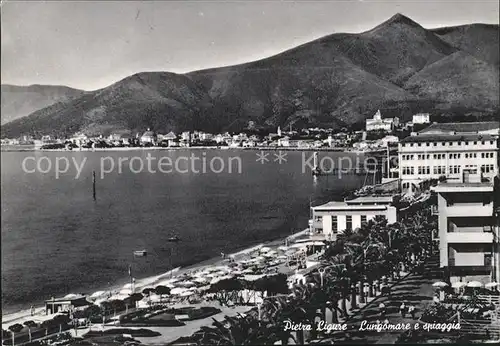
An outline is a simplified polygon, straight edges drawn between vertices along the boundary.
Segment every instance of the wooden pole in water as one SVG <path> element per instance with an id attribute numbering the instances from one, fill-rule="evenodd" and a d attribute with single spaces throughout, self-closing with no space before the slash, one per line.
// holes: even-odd
<path id="1" fill-rule="evenodd" d="M 96 179 L 95 170 L 93 170 L 92 175 L 93 192 L 93 200 L 96 201 Z"/>

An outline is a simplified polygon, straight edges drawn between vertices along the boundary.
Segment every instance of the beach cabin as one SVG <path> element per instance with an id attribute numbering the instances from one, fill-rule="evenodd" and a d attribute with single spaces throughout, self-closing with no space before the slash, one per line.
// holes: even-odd
<path id="1" fill-rule="evenodd" d="M 45 301 L 45 307 L 46 315 L 52 314 L 60 312 L 68 312 L 81 309 L 87 306 L 93 304 L 86 300 L 86 296 L 80 295 L 70 294 L 62 298 L 53 298 Z"/>

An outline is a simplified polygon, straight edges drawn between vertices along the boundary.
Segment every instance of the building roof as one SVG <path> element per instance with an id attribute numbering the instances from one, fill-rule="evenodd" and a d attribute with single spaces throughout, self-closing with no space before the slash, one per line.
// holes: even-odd
<path id="1" fill-rule="evenodd" d="M 372 205 L 379 203 L 391 203 L 395 200 L 393 196 L 363 196 L 365 197 L 360 197 L 350 200 L 346 201 L 346 203 L 351 205 L 354 204 L 374 204 Z"/>
<path id="2" fill-rule="evenodd" d="M 172 140 L 177 138 L 178 137 L 174 134 L 176 133 L 170 132 L 168 134 L 163 137 L 163 139 Z"/>
<path id="3" fill-rule="evenodd" d="M 51 299 L 44 301 L 47 303 L 76 303 L 78 302 L 79 303 L 84 300 L 86 300 L 86 296 L 82 295 L 69 295 L 64 297 Z"/>
<path id="4" fill-rule="evenodd" d="M 147 136 L 151 137 L 154 137 L 156 134 L 152 131 L 147 131 L 141 136 L 145 137 Z"/>
<path id="5" fill-rule="evenodd" d="M 455 141 L 482 141 L 495 140 L 498 138 L 490 134 L 454 134 L 456 135 L 448 134 L 441 134 L 437 133 L 427 134 L 421 134 L 420 132 L 414 136 L 410 136 L 406 137 L 400 141 L 400 143 L 425 142 L 432 142 Z"/>
<path id="6" fill-rule="evenodd" d="M 493 184 L 490 182 L 445 182 L 447 183 L 440 182 L 437 186 L 432 188 L 434 191 L 443 193 L 450 192 L 448 193 L 455 192 L 493 192 Z"/>
<path id="7" fill-rule="evenodd" d="M 496 130 L 498 132 L 500 128 L 500 123 L 497 121 L 490 122 L 479 122 L 445 123 L 434 123 L 419 132 L 421 134 L 430 132 L 455 133 L 475 133 L 487 131 L 492 131 Z"/>
<path id="8" fill-rule="evenodd" d="M 315 211 L 341 211 L 374 210 L 387 210 L 388 206 L 386 205 L 376 205 L 372 204 L 368 205 L 350 204 L 343 202 L 334 201 L 321 205 L 311 208 Z"/>

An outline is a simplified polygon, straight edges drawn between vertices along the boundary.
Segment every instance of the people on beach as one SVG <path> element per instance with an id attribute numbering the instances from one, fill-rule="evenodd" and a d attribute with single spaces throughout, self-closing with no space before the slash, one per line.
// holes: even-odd
<path id="1" fill-rule="evenodd" d="M 411 315 L 412 319 L 415 319 L 415 306 L 411 305 L 410 305 L 408 309 L 409 314 Z"/>
<path id="2" fill-rule="evenodd" d="M 405 318 L 406 312 L 406 306 L 404 302 L 400 305 L 400 308 L 399 309 L 402 317 Z"/>
<path id="3" fill-rule="evenodd" d="M 379 306 L 380 315 L 381 317 L 385 317 L 386 312 L 386 308 L 384 303 L 380 303 Z"/>

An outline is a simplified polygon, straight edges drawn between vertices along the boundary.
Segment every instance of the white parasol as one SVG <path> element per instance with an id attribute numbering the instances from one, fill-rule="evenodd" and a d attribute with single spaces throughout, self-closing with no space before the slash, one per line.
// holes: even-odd
<path id="1" fill-rule="evenodd" d="M 500 286 L 500 284 L 497 282 L 489 282 L 491 283 L 488 283 L 484 286 L 487 288 L 491 288 L 495 287 Z"/>
<path id="2" fill-rule="evenodd" d="M 434 283 L 431 285 L 434 287 L 443 287 L 448 286 L 448 284 L 442 281 L 439 281 Z"/>
<path id="3" fill-rule="evenodd" d="M 461 288 L 467 286 L 467 283 L 463 282 L 454 282 L 453 284 L 452 282 L 452 287 L 455 288 Z"/>
<path id="4" fill-rule="evenodd" d="M 472 281 L 467 283 L 467 287 L 476 288 L 482 287 L 484 285 L 481 282 L 477 281 Z"/>
<path id="5" fill-rule="evenodd" d="M 187 290 L 186 288 L 178 287 L 177 287 L 173 289 L 169 292 L 173 295 L 178 295 Z"/>
<path id="6" fill-rule="evenodd" d="M 180 296 L 185 297 L 193 295 L 195 293 L 192 291 L 185 291 L 181 293 Z"/>

